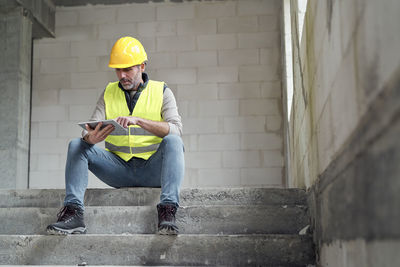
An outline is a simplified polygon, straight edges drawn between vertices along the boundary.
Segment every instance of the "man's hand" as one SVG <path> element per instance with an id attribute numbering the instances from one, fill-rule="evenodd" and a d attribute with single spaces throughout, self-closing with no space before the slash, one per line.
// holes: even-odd
<path id="1" fill-rule="evenodd" d="M 112 124 L 108 125 L 102 129 L 100 129 L 102 125 L 101 121 L 100 123 L 98 123 L 95 129 L 89 128 L 91 127 L 87 124 L 85 125 L 86 129 L 88 132 L 88 134 L 84 136 L 85 141 L 91 144 L 95 144 L 105 140 L 109 134 L 113 131 L 115 127 Z"/>
<path id="2" fill-rule="evenodd" d="M 135 117 L 119 117 L 115 119 L 122 127 L 126 128 L 130 125 L 137 125 L 139 120 L 139 118 Z"/>

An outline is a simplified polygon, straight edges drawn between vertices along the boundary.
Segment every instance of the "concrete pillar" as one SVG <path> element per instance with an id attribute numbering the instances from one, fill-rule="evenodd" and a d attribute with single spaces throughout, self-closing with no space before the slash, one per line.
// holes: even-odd
<path id="1" fill-rule="evenodd" d="M 54 37 L 54 29 L 55 7 L 52 0 L 0 0 L 0 160 L 0 189 L 15 189 L 28 188 L 29 184 L 29 158 L 30 136 L 31 92 L 32 41 L 32 38 L 50 37 Z"/>
<path id="2" fill-rule="evenodd" d="M 32 22 L 27 16 L 26 10 L 22 7 L 17 6 L 8 10 L 0 15 L 0 123 L 0 188 L 27 188 L 28 182 L 28 170 L 30 119 L 31 79 L 32 26 Z"/>

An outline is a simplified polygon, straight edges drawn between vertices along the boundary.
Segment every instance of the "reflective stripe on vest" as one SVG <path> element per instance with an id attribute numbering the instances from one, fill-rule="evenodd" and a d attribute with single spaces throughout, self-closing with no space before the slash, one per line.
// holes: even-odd
<path id="1" fill-rule="evenodd" d="M 130 132 L 130 135 L 138 135 L 149 136 L 153 136 L 155 135 L 150 132 L 142 128 L 131 127 L 129 128 Z M 111 133 L 110 135 L 116 136 L 125 135 L 127 134 L 115 133 Z"/>
<path id="2" fill-rule="evenodd" d="M 124 92 L 118 87 L 118 82 L 111 83 L 107 86 L 104 94 L 104 98 L 106 115 L 106 119 L 114 119 L 120 116 L 131 116 L 138 117 L 154 121 L 163 121 L 161 115 L 161 111 L 163 100 L 163 94 L 164 82 L 153 81 L 149 80 L 146 86 L 141 93 L 131 115 L 126 100 Z M 110 134 L 106 139 L 106 149 L 117 155 L 126 161 L 130 160 L 133 157 L 139 157 L 147 160 L 151 155 L 155 153 L 162 139 L 136 125 L 131 125 L 126 134 Z"/>
<path id="3" fill-rule="evenodd" d="M 159 144 L 155 144 L 143 147 L 134 147 L 120 146 L 116 146 L 110 143 L 106 142 L 105 143 L 105 148 L 111 151 L 117 151 L 125 153 L 133 153 L 133 154 L 149 152 L 158 150 Z"/>

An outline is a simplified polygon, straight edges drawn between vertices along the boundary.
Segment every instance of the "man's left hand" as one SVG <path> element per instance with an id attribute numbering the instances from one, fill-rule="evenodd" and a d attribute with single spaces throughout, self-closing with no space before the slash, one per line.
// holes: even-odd
<path id="1" fill-rule="evenodd" d="M 129 125 L 137 125 L 139 118 L 135 117 L 130 117 L 126 116 L 124 117 L 120 117 L 116 118 L 116 120 L 119 124 L 125 128 L 128 128 Z"/>

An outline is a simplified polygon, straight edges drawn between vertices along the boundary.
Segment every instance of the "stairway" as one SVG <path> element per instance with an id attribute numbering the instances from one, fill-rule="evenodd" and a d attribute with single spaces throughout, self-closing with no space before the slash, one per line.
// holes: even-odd
<path id="1" fill-rule="evenodd" d="M 87 235 L 50 236 L 45 234 L 45 227 L 54 220 L 64 197 L 64 190 L 0 190 L 0 265 L 76 265 L 84 263 L 91 265 L 159 265 L 192 266 L 306 266 L 315 264 L 312 239 L 309 234 L 299 235 L 299 231 L 309 224 L 307 212 L 305 192 L 297 189 L 238 188 L 234 189 L 184 189 L 181 193 L 181 206 L 177 214 L 177 222 L 181 234 L 177 236 L 165 236 L 155 235 L 157 220 L 156 204 L 159 198 L 160 190 L 155 188 L 126 188 L 122 189 L 88 189 L 85 198 L 86 207 L 85 220 L 88 230 Z"/>

